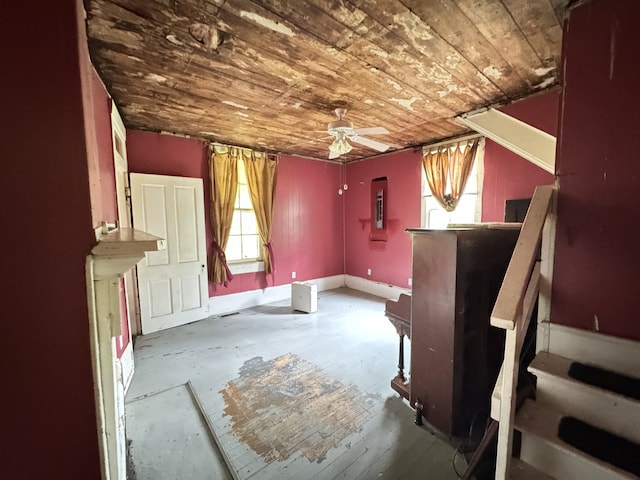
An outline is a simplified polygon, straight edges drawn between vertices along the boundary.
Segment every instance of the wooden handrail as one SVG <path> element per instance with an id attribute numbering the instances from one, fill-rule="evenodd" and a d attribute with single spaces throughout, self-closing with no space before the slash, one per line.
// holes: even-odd
<path id="1" fill-rule="evenodd" d="M 521 350 L 528 328 L 530 320 L 535 304 L 536 298 L 539 292 L 541 262 L 537 261 L 534 265 L 532 274 L 524 297 L 523 306 L 523 315 L 522 313 L 523 323 L 517 329 L 516 343 L 518 352 Z M 492 395 L 491 416 L 494 420 L 499 420 L 500 412 L 500 402 L 502 395 L 502 388 L 504 372 L 504 362 L 500 369 Z M 494 405 L 497 400 L 498 404 Z"/>
<path id="2" fill-rule="evenodd" d="M 516 406 L 516 392 L 520 354 L 533 309 L 539 292 L 540 276 L 540 263 L 536 258 L 553 192 L 553 186 L 541 186 L 536 188 L 502 284 L 491 317 L 491 325 L 506 329 L 504 360 L 492 397 L 492 417 L 499 422 L 496 468 L 495 476 L 496 480 L 504 480 L 509 478 L 513 433 L 513 428 Z M 494 403 L 499 401 L 499 409 Z"/>
<path id="3" fill-rule="evenodd" d="M 527 287 L 540 242 L 543 228 L 548 211 L 553 191 L 553 185 L 537 186 L 533 196 L 515 248 L 496 301 L 491 317 L 491 325 L 508 330 L 514 329 L 515 323 L 522 311 L 522 303 L 526 287 Z"/>

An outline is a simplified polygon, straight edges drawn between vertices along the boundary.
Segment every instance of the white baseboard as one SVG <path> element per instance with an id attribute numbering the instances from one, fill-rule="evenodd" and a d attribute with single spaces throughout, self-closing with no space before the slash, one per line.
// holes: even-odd
<path id="1" fill-rule="evenodd" d="M 209 315 L 217 315 L 235 312 L 239 310 L 291 298 L 291 284 L 286 284 L 273 287 L 212 297 L 209 298 Z M 325 277 L 317 279 L 304 280 L 304 282 L 314 283 L 319 291 L 329 290 L 345 286 L 345 275 L 336 275 L 329 277 Z"/>
<path id="2" fill-rule="evenodd" d="M 345 283 L 347 287 L 386 299 L 397 300 L 402 293 L 411 293 L 411 289 L 404 288 L 378 282 L 376 282 L 360 277 L 345 275 Z"/>
<path id="3" fill-rule="evenodd" d="M 209 300 L 209 315 L 219 315 L 234 312 L 243 309 L 291 298 L 291 284 L 286 284 L 273 287 L 212 297 Z M 362 278 L 349 275 L 335 275 L 335 276 L 306 280 L 317 285 L 317 291 L 329 290 L 346 286 L 350 288 L 383 298 L 397 300 L 401 293 L 411 293 L 411 289 L 403 288 Z"/>
<path id="4" fill-rule="evenodd" d="M 597 366 L 640 379 L 640 343 L 631 340 L 561 325 L 554 323 L 544 322 L 539 325 L 538 334 L 542 333 L 548 340 L 548 352 L 581 362 Z"/>

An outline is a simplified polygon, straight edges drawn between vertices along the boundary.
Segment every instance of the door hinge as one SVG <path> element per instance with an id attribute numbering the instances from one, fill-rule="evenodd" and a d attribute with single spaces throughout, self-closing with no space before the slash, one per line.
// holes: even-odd
<path id="1" fill-rule="evenodd" d="M 128 186 L 127 186 L 124 188 L 125 192 L 125 196 L 130 199 L 131 197 L 131 188 Z"/>

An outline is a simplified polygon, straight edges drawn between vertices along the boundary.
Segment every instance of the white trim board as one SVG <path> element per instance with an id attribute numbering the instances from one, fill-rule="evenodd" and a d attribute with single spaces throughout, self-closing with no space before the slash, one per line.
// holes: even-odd
<path id="1" fill-rule="evenodd" d="M 561 325 L 554 323 L 544 322 L 539 325 L 538 334 L 542 333 L 549 342 L 548 352 L 554 354 L 575 360 L 580 362 L 597 366 L 636 378 L 640 378 L 640 343 L 631 340 Z"/>
<path id="2" fill-rule="evenodd" d="M 132 380 L 134 372 L 134 361 L 133 340 L 130 340 L 118 361 L 119 361 L 121 365 L 124 378 L 122 380 L 125 395 L 127 392 Z"/>
<path id="3" fill-rule="evenodd" d="M 230 313 L 243 309 L 291 298 L 291 283 L 287 284 L 255 290 L 211 297 L 209 299 L 209 315 L 218 315 Z M 335 275 L 335 276 L 304 280 L 304 282 L 316 284 L 318 291 L 321 291 L 344 287 L 345 283 L 344 275 Z"/>
<path id="4" fill-rule="evenodd" d="M 459 121 L 492 140 L 526 159 L 550 173 L 554 173 L 555 169 L 556 140 L 554 136 L 493 108 L 477 112 L 473 112 L 457 117 Z"/>
<path id="5" fill-rule="evenodd" d="M 350 288 L 376 296 L 391 300 L 397 300 L 402 293 L 409 294 L 411 293 L 411 289 L 404 288 L 383 283 L 373 281 L 360 277 L 349 275 L 345 275 L 345 285 Z"/>

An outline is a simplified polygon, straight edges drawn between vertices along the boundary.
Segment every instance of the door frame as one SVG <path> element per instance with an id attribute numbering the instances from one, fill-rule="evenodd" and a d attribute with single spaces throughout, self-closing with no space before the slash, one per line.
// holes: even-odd
<path id="1" fill-rule="evenodd" d="M 111 117 L 112 143 L 113 149 L 115 185 L 118 217 L 118 227 L 125 228 L 130 228 L 132 224 L 129 187 L 128 164 L 126 145 L 126 130 L 116 105 L 112 100 Z M 128 324 L 128 344 L 121 356 L 120 363 L 123 387 L 125 394 L 133 377 L 134 369 L 133 338 L 140 333 L 139 309 L 138 304 L 136 274 L 133 268 L 123 274 L 123 279 L 125 311 Z"/>

